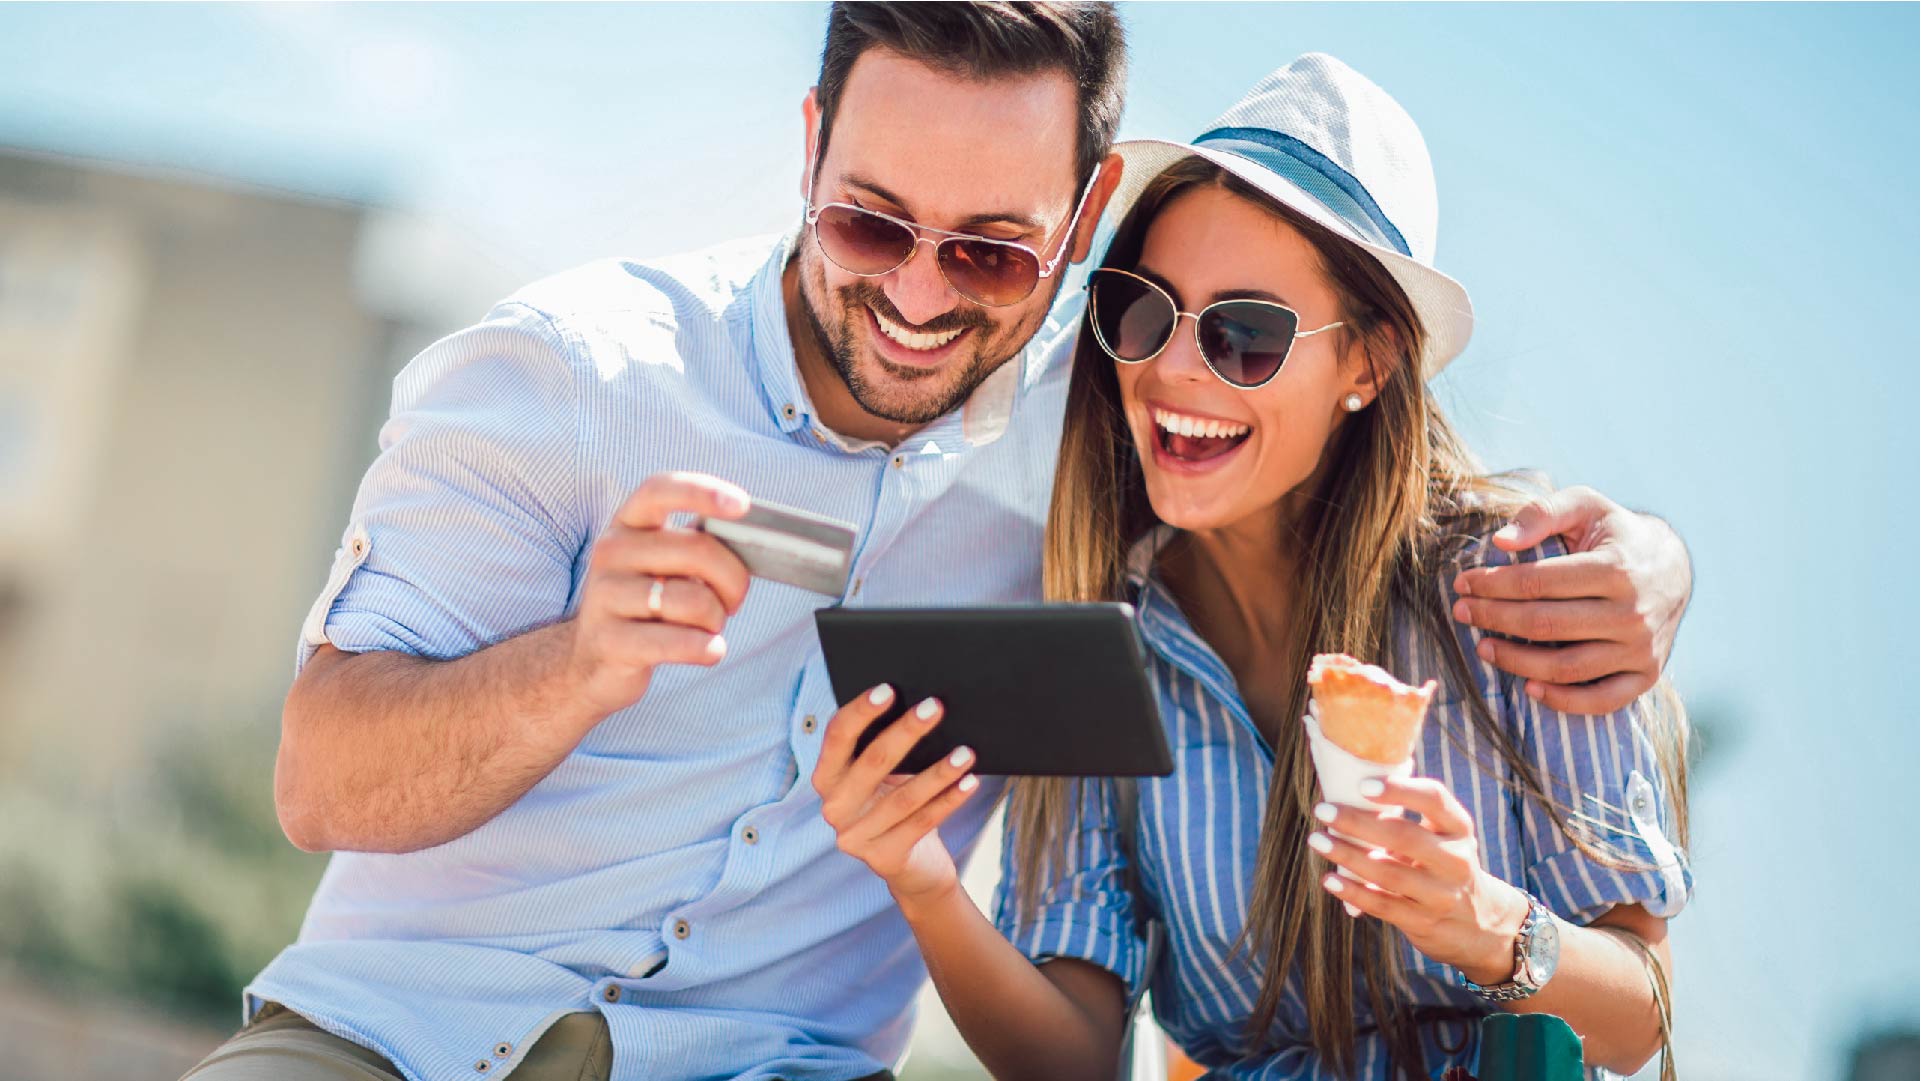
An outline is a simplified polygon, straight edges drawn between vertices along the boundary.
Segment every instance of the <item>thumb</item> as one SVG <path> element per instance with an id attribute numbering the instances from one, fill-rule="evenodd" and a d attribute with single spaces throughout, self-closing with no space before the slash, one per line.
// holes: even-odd
<path id="1" fill-rule="evenodd" d="M 1572 537 L 1585 532 L 1610 510 L 1608 499 L 1592 489 L 1578 486 L 1557 491 L 1531 502 L 1517 513 L 1511 521 L 1493 534 L 1493 542 L 1502 550 L 1514 552 L 1531 548 L 1556 535 Z"/>

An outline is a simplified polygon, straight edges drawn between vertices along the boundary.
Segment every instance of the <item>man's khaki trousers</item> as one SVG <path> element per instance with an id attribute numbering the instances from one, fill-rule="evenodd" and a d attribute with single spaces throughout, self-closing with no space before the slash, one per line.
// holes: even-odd
<path id="1" fill-rule="evenodd" d="M 188 1073 L 181 1081 L 405 1081 L 400 1071 L 378 1053 L 324 1032 L 300 1015 L 274 1003 L 267 1003 L 251 1023 Z M 566 1014 L 537 1040 L 512 1074 L 513 1081 L 608 1081 L 612 1065 L 612 1044 L 604 1018 L 596 1012 Z M 891 1074 L 883 1072 L 861 1081 L 891 1081 Z"/>

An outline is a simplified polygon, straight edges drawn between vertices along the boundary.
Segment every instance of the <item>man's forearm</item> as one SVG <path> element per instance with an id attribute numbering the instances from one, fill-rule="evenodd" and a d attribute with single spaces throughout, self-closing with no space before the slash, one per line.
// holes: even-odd
<path id="1" fill-rule="evenodd" d="M 533 630 L 462 658 L 440 662 L 392 652 L 348 654 L 324 646 L 298 677 L 286 701 L 276 772 L 276 803 L 282 827 L 294 844 L 306 850 L 415 851 L 462 837 L 501 812 L 553 770 L 600 718 L 586 711 L 566 676 L 571 624 L 559 623 Z"/>

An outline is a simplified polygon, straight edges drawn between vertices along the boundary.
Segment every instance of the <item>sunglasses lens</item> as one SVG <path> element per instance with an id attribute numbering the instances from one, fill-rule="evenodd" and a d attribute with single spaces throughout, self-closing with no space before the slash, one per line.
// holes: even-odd
<path id="1" fill-rule="evenodd" d="M 833 205 L 820 209 L 815 227 L 817 237 L 823 252 L 837 265 L 848 272 L 861 275 L 879 275 L 891 271 L 907 259 L 915 244 L 914 234 L 902 225 L 855 208 Z"/>
<path id="2" fill-rule="evenodd" d="M 1200 317 L 1198 330 L 1203 354 L 1218 375 L 1237 386 L 1253 387 L 1264 383 L 1279 371 L 1290 349 L 1299 322 L 1294 314 L 1278 306 L 1246 301 L 1228 301 L 1213 306 Z"/>
<path id="3" fill-rule="evenodd" d="M 1116 359 L 1129 362 L 1143 361 L 1157 353 L 1169 339 L 1176 316 L 1174 307 L 1164 295 L 1144 282 L 1125 274 L 1097 270 L 1092 276 L 1090 287 L 1090 313 L 1101 342 Z"/>
<path id="4" fill-rule="evenodd" d="M 1002 306 L 1017 303 L 1031 294 L 1039 280 L 1039 262 L 1032 253 L 1020 247 L 987 241 L 950 238 L 942 242 L 937 249 L 941 270 L 955 289 L 975 302 L 990 306 Z"/>

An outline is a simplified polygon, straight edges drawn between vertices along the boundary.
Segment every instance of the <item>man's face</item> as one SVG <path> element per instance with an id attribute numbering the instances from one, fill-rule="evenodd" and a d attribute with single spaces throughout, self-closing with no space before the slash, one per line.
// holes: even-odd
<path id="1" fill-rule="evenodd" d="M 1090 234 L 1099 208 L 1092 199 L 1075 238 L 1063 235 L 1079 192 L 1074 173 L 1077 107 L 1075 87 L 1064 71 L 972 82 L 879 48 L 863 52 L 849 73 L 812 194 L 815 205 L 841 201 L 921 225 L 1023 243 L 1046 259 Z M 803 236 L 798 257 L 801 298 L 822 350 L 865 412 L 902 424 L 924 424 L 958 407 L 989 374 L 1020 351 L 1041 326 L 1068 260 L 1019 304 L 989 308 L 960 296 L 941 275 L 931 245 L 921 243 L 903 266 L 879 278 L 852 275 L 824 257 L 810 229 Z M 818 112 L 810 96 L 806 110 L 810 133 L 817 131 Z"/>

